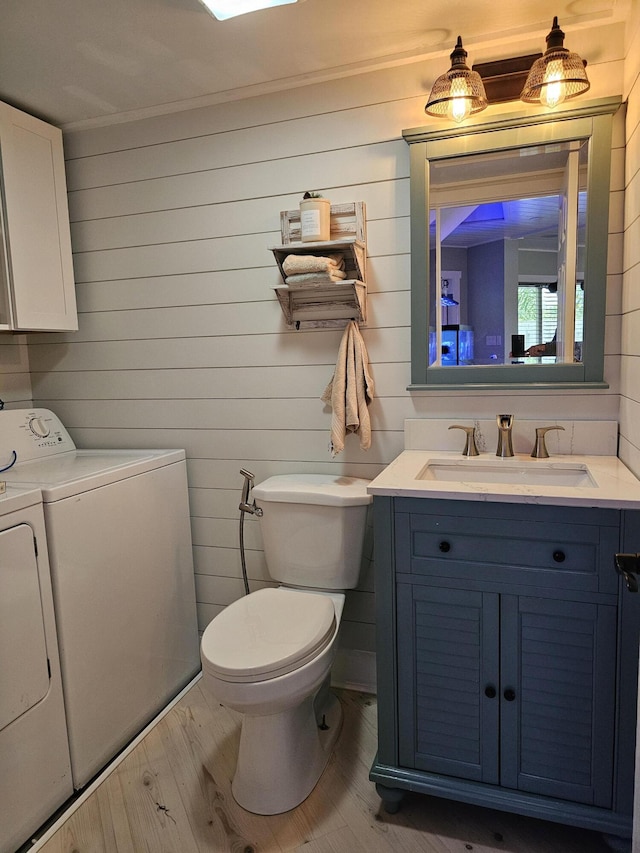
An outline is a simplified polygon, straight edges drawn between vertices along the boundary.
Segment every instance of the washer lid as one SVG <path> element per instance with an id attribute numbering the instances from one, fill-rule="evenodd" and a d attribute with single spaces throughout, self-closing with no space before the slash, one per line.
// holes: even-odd
<path id="1" fill-rule="evenodd" d="M 335 630 L 335 609 L 332 599 L 324 595 L 280 588 L 265 588 L 235 601 L 213 619 L 203 634 L 201 646 L 204 668 L 222 680 L 233 681 L 258 681 L 276 677 L 297 668 L 316 655 L 330 642 Z"/>
<path id="2" fill-rule="evenodd" d="M 373 498 L 367 492 L 369 480 L 345 476 L 318 474 L 294 474 L 290 475 L 277 475 L 269 478 L 252 488 L 252 494 L 257 500 L 340 506 L 366 505 L 372 502 Z"/>
<path id="3" fill-rule="evenodd" d="M 44 503 L 57 501 L 143 473 L 185 459 L 185 451 L 180 449 L 170 450 L 142 449 L 108 449 L 104 450 L 75 450 L 17 464 L 0 476 L 9 483 L 41 488 Z"/>

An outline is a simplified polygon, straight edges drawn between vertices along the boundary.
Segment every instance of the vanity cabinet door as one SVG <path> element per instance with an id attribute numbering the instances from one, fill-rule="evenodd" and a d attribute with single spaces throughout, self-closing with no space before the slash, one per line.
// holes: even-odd
<path id="1" fill-rule="evenodd" d="M 398 621 L 399 764 L 409 768 L 607 808 L 611 807 L 612 795 L 616 633 L 616 607 L 589 602 L 506 594 L 488 590 L 402 583 L 397 588 Z"/>
<path id="2" fill-rule="evenodd" d="M 500 706 L 501 749 L 500 784 L 504 787 L 609 808 L 612 804 L 615 710 L 616 629 L 617 607 L 607 604 L 527 596 L 503 595 L 501 599 L 501 661 Z"/>
<path id="3" fill-rule="evenodd" d="M 493 784 L 499 783 L 498 747 L 499 725 L 499 595 L 477 591 L 398 584 L 398 662 L 400 765 Z"/>

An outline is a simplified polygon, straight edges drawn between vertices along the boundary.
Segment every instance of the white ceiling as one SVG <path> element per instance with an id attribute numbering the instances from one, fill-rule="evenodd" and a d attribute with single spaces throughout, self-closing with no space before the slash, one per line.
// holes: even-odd
<path id="1" fill-rule="evenodd" d="M 536 37 L 536 50 L 544 50 L 544 38 L 556 14 L 565 30 L 623 19 L 629 0 L 466 0 L 308 0 L 219 22 L 209 15 L 198 0 L 0 0 L 0 99 L 64 127 L 106 123 L 131 113 L 151 114 L 234 99 L 449 53 L 459 33 L 473 58 L 473 46 L 485 45 L 484 60 L 513 55 L 506 50 L 490 57 L 485 46 Z"/>

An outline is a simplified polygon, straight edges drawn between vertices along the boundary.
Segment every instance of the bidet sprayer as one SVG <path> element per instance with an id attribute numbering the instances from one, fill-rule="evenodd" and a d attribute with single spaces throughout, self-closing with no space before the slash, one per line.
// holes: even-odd
<path id="1" fill-rule="evenodd" d="M 240 512 L 248 512 L 256 515 L 260 518 L 263 514 L 262 509 L 256 506 L 255 499 L 250 505 L 249 500 L 250 491 L 253 486 L 254 475 L 246 469 L 240 469 L 240 473 L 245 479 L 242 492 L 241 501 L 239 505 Z"/>

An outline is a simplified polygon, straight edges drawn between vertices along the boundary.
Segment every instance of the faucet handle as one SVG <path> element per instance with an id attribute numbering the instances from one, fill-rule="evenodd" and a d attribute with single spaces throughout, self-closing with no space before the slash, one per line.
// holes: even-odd
<path id="1" fill-rule="evenodd" d="M 479 454 L 475 441 L 475 426 L 456 425 L 452 425 L 447 428 L 450 429 L 460 429 L 466 432 L 466 439 L 465 446 L 462 452 L 462 456 L 471 457 L 478 456 Z"/>
<path id="2" fill-rule="evenodd" d="M 546 427 L 540 427 L 536 428 L 536 434 L 535 443 L 531 453 L 531 457 L 536 458 L 548 458 L 549 454 L 546 445 L 545 437 L 547 432 L 551 430 L 560 430 L 564 431 L 564 426 L 548 426 Z"/>

